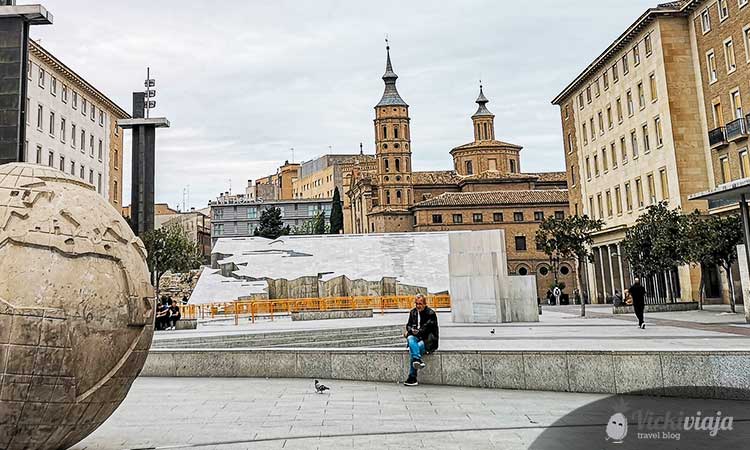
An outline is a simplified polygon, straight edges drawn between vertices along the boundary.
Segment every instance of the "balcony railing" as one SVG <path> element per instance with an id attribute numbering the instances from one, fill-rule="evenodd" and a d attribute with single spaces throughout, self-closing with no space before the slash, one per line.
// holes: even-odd
<path id="1" fill-rule="evenodd" d="M 726 124 L 725 131 L 726 135 L 726 139 L 730 142 L 732 142 L 740 139 L 744 139 L 748 137 L 747 127 L 747 123 L 746 118 L 742 117 Z"/>
<path id="2" fill-rule="evenodd" d="M 724 126 L 708 131 L 709 142 L 711 150 L 712 149 L 720 148 L 728 145 L 726 138 Z"/>

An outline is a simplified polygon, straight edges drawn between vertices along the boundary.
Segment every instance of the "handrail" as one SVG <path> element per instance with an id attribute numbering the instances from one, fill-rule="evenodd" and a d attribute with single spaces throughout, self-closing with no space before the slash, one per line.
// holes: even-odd
<path id="1" fill-rule="evenodd" d="M 220 317 L 233 318 L 236 326 L 243 317 L 254 323 L 258 316 L 269 317 L 272 321 L 275 314 L 289 314 L 300 311 L 349 310 L 374 309 L 384 314 L 385 310 L 404 309 L 413 309 L 414 296 L 362 296 L 280 299 L 257 300 L 181 305 L 181 318 L 186 319 L 202 319 Z M 451 304 L 449 295 L 427 295 L 427 302 L 431 307 L 440 308 L 449 308 Z"/>

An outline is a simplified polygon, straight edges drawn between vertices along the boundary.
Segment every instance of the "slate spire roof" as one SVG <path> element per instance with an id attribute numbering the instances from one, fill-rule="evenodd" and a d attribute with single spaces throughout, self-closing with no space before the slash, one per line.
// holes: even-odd
<path id="1" fill-rule="evenodd" d="M 375 107 L 386 106 L 408 106 L 404 100 L 400 96 L 396 87 L 396 81 L 398 77 L 393 70 L 390 55 L 390 48 L 389 45 L 386 46 L 387 54 L 386 70 L 382 78 L 385 84 L 385 91 L 380 101 Z"/>
<path id="2" fill-rule="evenodd" d="M 480 83 L 480 92 L 476 102 L 479 106 L 477 112 L 471 117 L 480 117 L 484 116 L 489 117 L 494 117 L 494 115 L 487 109 L 486 104 L 490 102 L 483 93 L 483 87 Z"/>

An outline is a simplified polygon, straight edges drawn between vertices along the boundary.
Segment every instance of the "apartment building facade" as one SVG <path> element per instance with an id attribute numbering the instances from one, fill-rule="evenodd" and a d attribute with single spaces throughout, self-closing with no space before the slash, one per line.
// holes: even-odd
<path id="1" fill-rule="evenodd" d="M 119 210 L 122 206 L 122 164 L 123 132 L 117 125 L 117 120 L 131 117 L 124 110 L 36 42 L 30 41 L 29 51 L 28 90 L 26 102 L 27 120 L 25 150 L 25 161 L 54 167 L 92 184 L 100 194 Z"/>
<path id="2" fill-rule="evenodd" d="M 596 302 L 604 302 L 630 285 L 633 275 L 619 245 L 628 230 L 648 206 L 662 201 L 683 211 L 706 210 L 705 202 L 688 200 L 689 195 L 709 188 L 709 171 L 704 149 L 705 132 L 699 111 L 699 89 L 694 68 L 696 63 L 691 46 L 691 31 L 680 1 L 651 8 L 637 20 L 552 101 L 560 107 L 570 199 L 571 212 L 603 220 L 606 227 L 594 237 L 593 252 L 595 261 L 587 266 L 589 296 Z M 646 281 L 652 295 L 664 294 L 671 286 L 682 299 L 697 298 L 700 275 L 686 265 Z"/>

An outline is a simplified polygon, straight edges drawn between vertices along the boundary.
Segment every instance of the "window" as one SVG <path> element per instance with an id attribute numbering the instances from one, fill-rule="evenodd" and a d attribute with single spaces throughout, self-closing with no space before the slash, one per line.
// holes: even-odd
<path id="1" fill-rule="evenodd" d="M 526 241 L 526 237 L 524 236 L 515 236 L 515 247 L 517 251 L 525 251 L 527 250 Z"/>
<path id="2" fill-rule="evenodd" d="M 92 168 L 90 171 L 89 169 L 89 183 L 93 184 L 94 174 L 94 172 Z M 220 210 L 216 213 L 221 212 L 221 210 Z"/>
<path id="3" fill-rule="evenodd" d="M 61 155 L 60 157 L 59 164 L 59 170 L 64 172 L 65 170 L 65 157 Z"/>
<path id="4" fill-rule="evenodd" d="M 657 89 L 656 78 L 654 73 L 653 73 L 649 75 L 649 83 L 650 87 L 651 101 L 654 102 L 658 100 L 658 94 Z"/>
<path id="5" fill-rule="evenodd" d="M 589 199 L 589 216 L 593 219 L 595 219 L 596 212 L 594 208 L 594 201 L 593 196 L 590 196 Z"/>
<path id="6" fill-rule="evenodd" d="M 55 114 L 54 112 L 50 112 L 49 119 L 49 134 L 54 137 L 56 129 L 55 118 Z"/>
<path id="7" fill-rule="evenodd" d="M 657 148 L 663 146 L 663 132 L 660 117 L 657 116 L 654 120 L 655 129 L 656 135 L 656 142 Z"/>
<path id="8" fill-rule="evenodd" d="M 623 74 L 626 75 L 629 73 L 628 59 L 628 55 L 626 54 L 622 56 Z"/>
<path id="9" fill-rule="evenodd" d="M 607 151 L 606 147 L 602 147 L 601 151 L 602 159 L 602 164 L 604 173 L 608 172 L 609 168 L 608 160 L 607 155 Z"/>
<path id="10" fill-rule="evenodd" d="M 78 93 L 75 91 L 72 92 L 72 96 L 73 102 L 72 101 L 73 109 L 77 109 L 78 103 Z"/>
<path id="11" fill-rule="evenodd" d="M 60 136 L 61 142 L 64 143 L 66 142 L 66 135 L 67 131 L 66 120 L 64 117 L 61 117 Z"/>
<path id="12" fill-rule="evenodd" d="M 634 159 L 638 158 L 639 155 L 638 142 L 635 129 L 631 132 L 631 142 L 633 158 Z"/>
<path id="13" fill-rule="evenodd" d="M 103 127 L 104 125 L 104 113 L 102 109 L 99 109 L 99 125 Z"/>
<path id="14" fill-rule="evenodd" d="M 647 57 L 651 55 L 652 53 L 652 45 L 650 33 L 645 36 L 644 41 L 645 50 L 646 54 Z"/>
<path id="15" fill-rule="evenodd" d="M 604 218 L 604 214 L 602 194 L 600 192 L 598 195 L 597 193 L 597 198 L 598 216 L 599 220 Z"/>
<path id="16" fill-rule="evenodd" d="M 53 151 L 49 151 L 48 160 L 48 164 L 46 164 L 50 167 L 53 167 L 54 161 L 54 153 Z"/>
<path id="17" fill-rule="evenodd" d="M 623 121 L 623 112 L 621 98 L 618 97 L 616 100 L 616 111 L 617 115 L 618 123 L 622 123 Z"/>
<path id="18" fill-rule="evenodd" d="M 605 131 L 603 113 L 604 112 L 600 111 L 598 113 L 598 123 L 599 127 L 600 135 L 603 135 Z"/>
<path id="19" fill-rule="evenodd" d="M 646 104 L 645 101 L 645 96 L 644 87 L 642 82 L 637 83 L 637 90 L 639 102 L 639 107 L 640 109 L 644 109 Z"/>
<path id="20" fill-rule="evenodd" d="M 94 158 L 94 138 L 93 134 L 90 134 L 89 137 L 89 141 L 90 157 Z"/>
<path id="21" fill-rule="evenodd" d="M 565 218 L 565 214 L 564 211 L 555 211 L 554 214 L 555 219 L 561 220 Z"/>
<path id="22" fill-rule="evenodd" d="M 97 190 L 98 193 L 102 193 L 102 174 L 100 173 L 98 173 Z"/>
<path id="23" fill-rule="evenodd" d="M 600 95 L 600 90 L 599 79 L 596 79 L 594 83 L 594 92 L 596 97 L 599 97 Z"/>
<path id="24" fill-rule="evenodd" d="M 618 161 L 617 157 L 616 146 L 614 142 L 613 141 L 610 145 L 610 150 L 611 162 L 613 170 L 617 168 L 618 166 Z"/>
<path id="25" fill-rule="evenodd" d="M 598 177 L 600 175 L 598 159 L 598 155 L 595 154 L 593 158 L 594 172 L 596 177 Z"/>
<path id="26" fill-rule="evenodd" d="M 656 203 L 656 193 L 655 182 L 653 174 L 648 174 L 647 177 L 647 181 L 649 192 L 648 191 L 649 197 L 649 204 L 653 205 L 654 204 Z"/>
<path id="27" fill-rule="evenodd" d="M 634 106 L 633 102 L 632 93 L 629 89 L 626 94 L 626 99 L 628 115 L 631 116 L 634 114 Z"/>
<path id="28" fill-rule="evenodd" d="M 92 102 L 90 110 L 90 117 L 91 121 L 95 121 L 96 119 L 96 108 L 94 104 Z"/>
<path id="29" fill-rule="evenodd" d="M 626 207 L 628 211 L 632 211 L 633 208 L 632 195 L 629 181 L 628 183 L 627 181 L 624 186 L 625 186 Z"/>
<path id="30" fill-rule="evenodd" d="M 622 203 L 621 190 L 619 185 L 615 187 L 615 199 L 616 211 L 618 215 L 622 214 Z"/>
<path id="31" fill-rule="evenodd" d="M 746 148 L 739 152 L 740 165 L 740 169 L 742 178 L 746 178 L 750 177 L 750 157 Z"/>
<path id="32" fill-rule="evenodd" d="M 586 89 L 586 97 L 587 103 L 591 103 L 592 99 L 591 94 L 591 87 L 589 84 Z"/>
<path id="33" fill-rule="evenodd" d="M 44 88 L 45 86 L 45 70 L 41 67 L 39 67 L 39 78 L 38 83 L 39 87 Z"/>
<path id="34" fill-rule="evenodd" d="M 76 166 L 74 161 L 71 161 L 70 167 L 70 171 L 71 175 L 75 175 L 75 172 Z"/>
<path id="35" fill-rule="evenodd" d="M 37 144 L 36 151 L 36 162 L 37 164 L 41 164 L 42 154 L 42 146 L 38 145 Z"/>
<path id="36" fill-rule="evenodd" d="M 750 63 L 750 25 L 748 25 L 743 28 L 743 38 L 745 46 L 746 56 L 746 61 Z M 750 0 L 745 0 L 746 4 Z"/>
<path id="37" fill-rule="evenodd" d="M 731 173 L 728 156 L 723 156 L 725 157 L 720 158 L 720 165 L 722 184 L 730 182 L 732 180 Z"/>
<path id="38" fill-rule="evenodd" d="M 391 204 L 391 198 L 390 191 L 386 190 L 385 195 L 386 193 L 386 203 L 387 205 Z"/>
<path id="39" fill-rule="evenodd" d="M 579 109 L 583 109 L 584 107 L 583 96 L 583 92 L 579 93 L 578 98 Z"/>
<path id="40" fill-rule="evenodd" d="M 587 179 L 590 180 L 591 178 L 591 173 L 590 160 L 588 156 L 586 158 L 586 171 Z"/>
<path id="41" fill-rule="evenodd" d="M 491 159 L 488 159 L 488 167 L 490 171 L 497 171 L 497 160 L 493 158 L 489 158 Z M 568 135 L 570 141 L 570 134 L 569 136 Z"/>
<path id="42" fill-rule="evenodd" d="M 98 160 L 101 161 L 103 160 L 103 141 L 100 139 L 98 142 Z M 397 192 L 400 194 L 400 191 Z"/>
<path id="43" fill-rule="evenodd" d="M 384 166 L 385 172 L 389 172 L 389 161 L 386 157 L 386 159 L 384 159 Z"/>
<path id="44" fill-rule="evenodd" d="M 85 130 L 81 129 L 81 132 L 80 137 L 81 135 L 80 146 L 81 152 L 85 152 Z"/>
<path id="45" fill-rule="evenodd" d="M 493 222 L 503 222 L 503 213 L 501 213 L 495 212 L 497 213 L 493 213 Z"/>
<path id="46" fill-rule="evenodd" d="M 611 105 L 608 105 L 606 109 L 608 129 L 612 129 L 614 125 L 613 120 L 612 109 Z"/>
<path id="47" fill-rule="evenodd" d="M 86 99 L 82 97 L 82 115 L 86 116 L 87 114 L 87 107 L 88 103 Z"/>
<path id="48" fill-rule="evenodd" d="M 58 95 L 57 94 L 57 80 L 53 75 L 51 78 L 51 94 L 54 96 Z"/>
<path id="49" fill-rule="evenodd" d="M 709 12 L 708 8 L 706 8 L 701 14 L 701 25 L 703 34 L 705 34 L 711 31 L 711 24 Z"/>
<path id="50" fill-rule="evenodd" d="M 79 175 L 81 179 L 84 179 L 85 177 L 85 168 L 83 164 L 80 167 Z M 117 183 L 117 181 L 115 181 L 115 186 Z"/>
<path id="51" fill-rule="evenodd" d="M 733 73 L 736 69 L 736 62 L 732 38 L 728 38 L 724 43 L 724 48 L 726 65 L 727 73 Z"/>
<path id="52" fill-rule="evenodd" d="M 574 148 L 573 144 L 572 135 L 571 133 L 568 133 L 567 137 L 568 145 L 568 152 L 571 153 L 572 153 Z"/>
<path id="53" fill-rule="evenodd" d="M 566 104 L 564 110 L 564 116 L 565 120 L 569 119 L 569 106 L 570 105 Z"/>
<path id="54" fill-rule="evenodd" d="M 113 183 L 113 191 L 115 199 L 115 202 L 117 202 L 118 194 L 118 182 L 116 179 Z M 247 225 L 250 226 L 250 224 Z"/>
<path id="55" fill-rule="evenodd" d="M 514 222 L 523 222 L 524 220 L 524 216 L 523 212 L 514 212 Z"/>
<path id="56" fill-rule="evenodd" d="M 483 222 L 483 214 L 481 213 L 474 213 L 472 217 L 473 217 L 473 222 L 475 223 L 479 223 Z"/>
<path id="57" fill-rule="evenodd" d="M 588 144 L 587 130 L 587 126 L 586 123 L 583 123 L 582 126 L 582 132 L 584 146 Z"/>
<path id="58" fill-rule="evenodd" d="M 728 0 L 718 0 L 717 7 L 718 5 L 718 12 L 720 20 L 721 21 L 723 21 L 729 17 L 729 15 Z"/>
<path id="59" fill-rule="evenodd" d="M 77 125 L 73 124 L 71 126 L 71 146 L 75 148 L 76 146 L 76 141 L 77 135 L 76 130 L 76 126 Z"/>
<path id="60" fill-rule="evenodd" d="M 44 129 L 43 128 L 43 107 L 42 105 L 38 105 L 37 116 L 37 128 L 40 130 Z"/>
<path id="61" fill-rule="evenodd" d="M 510 165 L 510 171 L 511 173 L 515 173 L 517 172 L 516 167 L 516 161 L 513 159 L 512 159 L 509 161 Z"/>
<path id="62" fill-rule="evenodd" d="M 749 1 L 750 0 L 738 0 L 738 6 L 741 8 L 747 5 Z"/>
<path id="63" fill-rule="evenodd" d="M 638 44 L 636 44 L 633 48 L 632 50 L 633 54 L 634 66 L 638 66 L 640 63 L 640 52 Z"/>
<path id="64" fill-rule="evenodd" d="M 619 75 L 617 67 L 617 63 L 615 63 L 612 67 L 612 73 L 613 83 L 617 83 L 619 80 Z"/>
<path id="65" fill-rule="evenodd" d="M 641 209 L 644 205 L 643 192 L 642 183 L 640 178 L 639 178 L 635 180 L 636 194 L 639 209 L 640 207 Z"/>
<path id="66" fill-rule="evenodd" d="M 458 224 L 463 223 L 463 218 L 462 214 L 453 214 L 452 219 L 453 219 L 453 223 Z"/>
<path id="67" fill-rule="evenodd" d="M 717 81 L 717 70 L 715 54 L 713 50 L 709 50 L 706 54 L 707 66 L 708 78 L 710 83 L 713 83 Z"/>
<path id="68" fill-rule="evenodd" d="M 592 116 L 589 121 L 590 129 L 590 136 L 592 141 L 595 140 L 595 128 L 594 119 Z"/>
<path id="69" fill-rule="evenodd" d="M 62 96 L 62 101 L 63 103 L 67 103 L 68 99 L 68 89 L 67 85 L 64 84 L 63 83 L 61 92 Z"/>
<path id="70" fill-rule="evenodd" d="M 603 86 L 604 90 L 608 90 L 609 86 L 609 76 L 607 71 L 604 71 L 602 75 Z"/>
<path id="71" fill-rule="evenodd" d="M 432 223 L 439 224 L 440 224 L 443 222 L 441 214 L 433 214 L 432 217 Z"/>
<path id="72" fill-rule="evenodd" d="M 115 169 L 119 169 L 119 151 L 116 147 L 114 150 L 113 161 L 113 165 Z"/>
<path id="73" fill-rule="evenodd" d="M 611 218 L 613 215 L 613 207 L 611 191 L 607 190 L 605 194 L 607 209 L 607 216 Z"/>
<path id="74" fill-rule="evenodd" d="M 667 174 L 665 167 L 659 170 L 661 171 L 660 172 L 661 192 L 663 201 L 664 200 L 669 200 L 670 196 L 669 192 L 669 188 Z"/>
<path id="75" fill-rule="evenodd" d="M 399 129 L 397 125 L 394 125 L 393 129 L 394 133 L 394 139 L 399 139 L 398 133 Z"/>
<path id="76" fill-rule="evenodd" d="M 467 175 L 472 175 L 473 173 L 473 166 L 472 161 L 466 161 L 465 166 L 466 164 L 466 171 Z"/>
<path id="77" fill-rule="evenodd" d="M 538 211 L 534 212 L 534 220 L 537 221 L 543 221 L 544 219 L 544 213 L 541 211 Z"/>
<path id="78" fill-rule="evenodd" d="M 626 139 L 623 135 L 620 139 L 620 143 L 621 159 L 623 163 L 623 164 L 627 164 L 628 160 L 628 156 L 626 143 Z"/>
<path id="79" fill-rule="evenodd" d="M 744 118 L 741 98 L 739 89 L 736 89 L 730 92 L 730 101 L 734 117 L 734 119 L 742 119 Z"/>
<path id="80" fill-rule="evenodd" d="M 643 123 L 642 128 L 642 136 L 644 148 L 644 152 L 646 153 L 650 151 L 650 141 L 649 136 L 648 125 Z"/>

